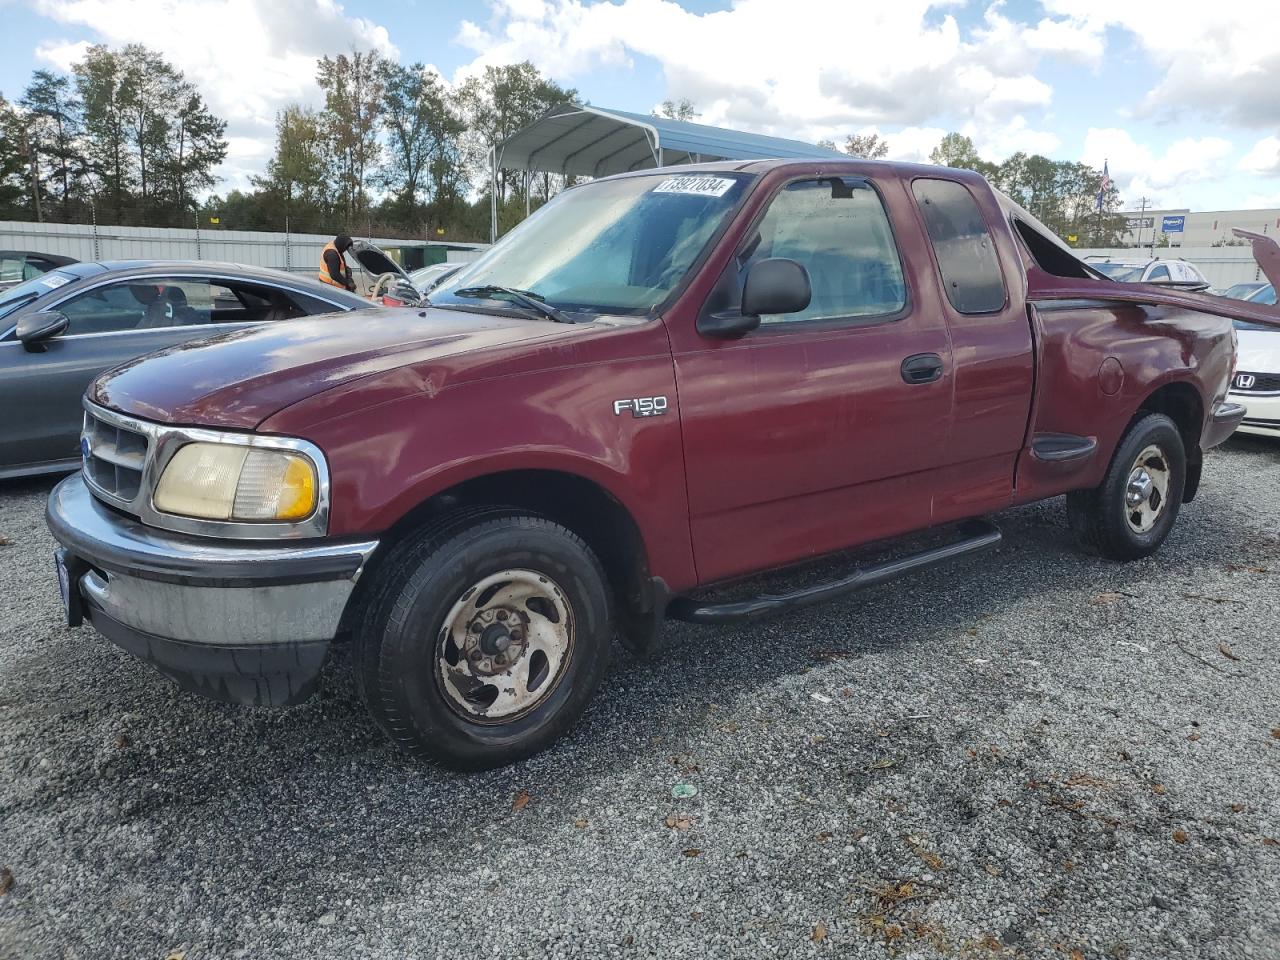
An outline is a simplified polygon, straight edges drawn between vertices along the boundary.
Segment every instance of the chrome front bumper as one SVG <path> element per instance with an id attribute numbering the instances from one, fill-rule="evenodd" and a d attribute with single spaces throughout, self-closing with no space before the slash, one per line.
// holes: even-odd
<path id="1" fill-rule="evenodd" d="M 51 493 L 45 517 L 56 540 L 63 546 L 72 597 L 69 610 L 83 609 L 84 615 L 105 637 L 148 661 L 188 689 L 219 699 L 261 705 L 297 703 L 309 696 L 356 583 L 378 541 L 257 543 L 217 540 L 155 530 L 106 507 L 91 494 L 79 474 L 62 481 Z"/>

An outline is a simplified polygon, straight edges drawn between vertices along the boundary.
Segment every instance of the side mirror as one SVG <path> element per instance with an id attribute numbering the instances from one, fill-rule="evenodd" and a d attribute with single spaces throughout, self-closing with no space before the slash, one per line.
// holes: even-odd
<path id="1" fill-rule="evenodd" d="M 50 311 L 28 314 L 19 319 L 15 332 L 17 338 L 28 350 L 37 351 L 43 349 L 43 342 L 66 331 L 69 326 L 69 318 L 63 313 Z"/>
<path id="2" fill-rule="evenodd" d="M 784 258 L 769 258 L 757 262 L 749 268 L 744 284 L 740 310 L 704 315 L 699 321 L 698 330 L 706 335 L 730 338 L 744 335 L 760 326 L 761 316 L 800 312 L 809 306 L 812 294 L 810 280 L 806 270 L 799 262 Z"/>

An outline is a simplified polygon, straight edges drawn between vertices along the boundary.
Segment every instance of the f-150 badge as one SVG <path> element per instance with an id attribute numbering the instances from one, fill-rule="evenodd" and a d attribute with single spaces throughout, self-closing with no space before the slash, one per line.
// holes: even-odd
<path id="1" fill-rule="evenodd" d="M 620 417 L 624 411 L 630 410 L 633 418 L 640 418 L 664 415 L 668 408 L 668 400 L 666 396 L 657 396 L 614 400 L 614 414 Z"/>

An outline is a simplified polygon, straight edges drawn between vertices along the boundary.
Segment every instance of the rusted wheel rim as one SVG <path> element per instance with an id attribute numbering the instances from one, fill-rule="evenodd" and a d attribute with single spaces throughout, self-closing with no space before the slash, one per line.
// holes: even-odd
<path id="1" fill-rule="evenodd" d="M 1146 533 L 1153 528 L 1167 507 L 1171 473 L 1166 455 L 1161 448 L 1154 444 L 1146 447 L 1140 452 L 1132 465 L 1125 491 L 1126 520 L 1133 532 Z"/>
<path id="2" fill-rule="evenodd" d="M 449 706 L 469 721 L 493 723 L 508 722 L 531 711 L 555 689 L 573 652 L 574 624 L 571 607 L 561 587 L 547 575 L 529 569 L 508 569 L 489 575 L 463 592 L 449 611 L 436 644 L 436 678 Z"/>

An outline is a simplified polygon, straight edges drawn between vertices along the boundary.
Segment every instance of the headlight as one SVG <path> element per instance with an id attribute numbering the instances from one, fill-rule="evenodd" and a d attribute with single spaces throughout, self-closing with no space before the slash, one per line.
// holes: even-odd
<path id="1" fill-rule="evenodd" d="M 240 521 L 295 521 L 307 518 L 316 510 L 318 485 L 315 465 L 305 456 L 287 451 L 229 444 L 194 442 L 182 446 L 172 457 L 163 472 L 153 497 L 155 510 L 198 519 Z"/>

